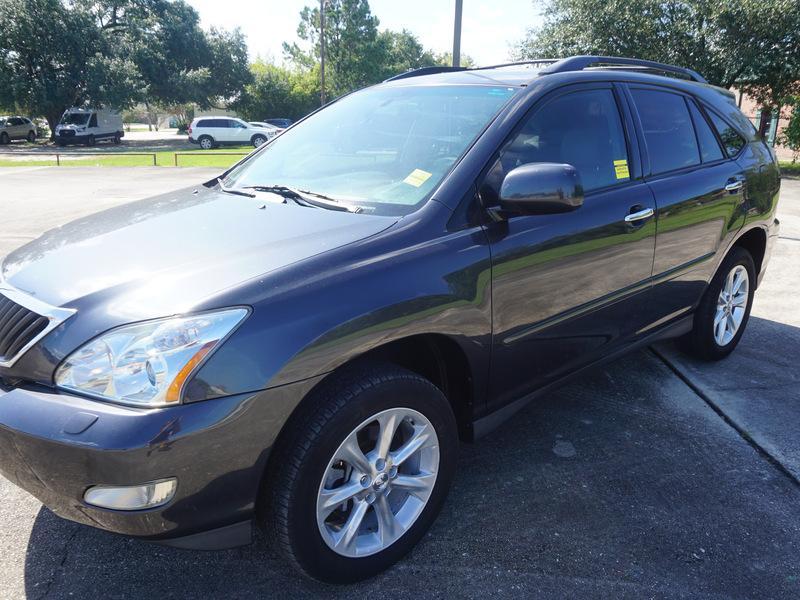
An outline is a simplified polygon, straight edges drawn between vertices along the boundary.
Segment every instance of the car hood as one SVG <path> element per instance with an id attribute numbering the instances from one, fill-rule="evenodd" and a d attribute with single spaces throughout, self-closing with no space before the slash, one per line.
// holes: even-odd
<path id="1" fill-rule="evenodd" d="M 53 306 L 69 307 L 91 296 L 107 303 L 107 309 L 120 318 L 143 318 L 148 315 L 167 315 L 187 311 L 223 291 L 291 264 L 378 233 L 392 225 L 398 219 L 277 203 L 278 197 L 270 194 L 254 199 L 202 188 L 196 190 L 188 189 L 125 205 L 79 220 L 50 231 L 7 256 L 0 269 L 6 283 Z"/>

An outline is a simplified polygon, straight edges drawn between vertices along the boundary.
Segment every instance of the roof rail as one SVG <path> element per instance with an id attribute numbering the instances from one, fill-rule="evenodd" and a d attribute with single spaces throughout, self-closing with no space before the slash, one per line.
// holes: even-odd
<path id="1" fill-rule="evenodd" d="M 549 65 L 557 62 L 562 59 L 535 59 L 531 60 L 528 60 L 504 63 L 492 65 L 471 68 L 468 70 L 485 70 L 515 66 L 534 65 Z"/>
<path id="2" fill-rule="evenodd" d="M 429 66 L 407 71 L 391 77 L 383 81 L 385 82 L 389 82 L 413 77 L 448 72 L 464 71 L 468 69 L 465 67 L 439 66 Z"/>
<path id="3" fill-rule="evenodd" d="M 583 70 L 595 66 L 606 66 L 613 67 L 630 66 L 644 68 L 665 73 L 671 73 L 681 75 L 693 81 L 701 83 L 707 83 L 706 79 L 695 71 L 687 68 L 641 59 L 618 57 L 594 56 L 583 55 L 566 58 L 540 71 L 540 75 L 550 74 Z"/>

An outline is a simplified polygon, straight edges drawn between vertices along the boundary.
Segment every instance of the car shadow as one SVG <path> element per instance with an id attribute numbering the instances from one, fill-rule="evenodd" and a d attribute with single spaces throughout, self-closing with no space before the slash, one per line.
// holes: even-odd
<path id="1" fill-rule="evenodd" d="M 329 586 L 302 578 L 281 560 L 275 548 L 260 532 L 251 546 L 218 552 L 187 551 L 145 543 L 64 521 L 43 507 L 36 516 L 25 557 L 25 589 L 28 597 L 161 597 L 246 598 L 351 597 L 377 594 L 394 598 L 506 596 L 569 597 L 621 597 L 702 595 L 780 597 L 795 594 L 800 534 L 800 489 L 760 456 L 650 350 L 642 350 L 576 380 L 531 405 L 477 444 L 463 444 L 451 496 L 431 531 L 406 559 L 372 580 L 349 586 Z"/>

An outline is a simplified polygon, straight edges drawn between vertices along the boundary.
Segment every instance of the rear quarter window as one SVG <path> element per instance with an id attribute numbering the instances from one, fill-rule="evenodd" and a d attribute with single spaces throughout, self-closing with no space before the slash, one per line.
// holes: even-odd
<path id="1" fill-rule="evenodd" d="M 665 91 L 645 89 L 632 89 L 631 92 L 639 114 L 650 162 L 651 173 L 655 175 L 700 164 L 700 153 L 693 125 L 688 108 L 683 96 Z"/>
<path id="2" fill-rule="evenodd" d="M 723 119 L 717 115 L 712 111 L 708 111 L 711 120 L 729 156 L 733 157 L 739 154 L 746 143 L 746 141 L 734 128 Z"/>

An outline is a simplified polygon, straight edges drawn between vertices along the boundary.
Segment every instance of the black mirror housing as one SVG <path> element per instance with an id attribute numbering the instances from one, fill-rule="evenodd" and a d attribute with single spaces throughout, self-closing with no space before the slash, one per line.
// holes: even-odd
<path id="1" fill-rule="evenodd" d="M 567 212 L 577 209 L 582 205 L 584 197 L 583 187 L 578 172 L 572 165 L 556 163 L 529 163 L 511 170 L 504 178 L 500 192 L 500 208 L 510 213 L 523 214 L 550 214 Z"/>

